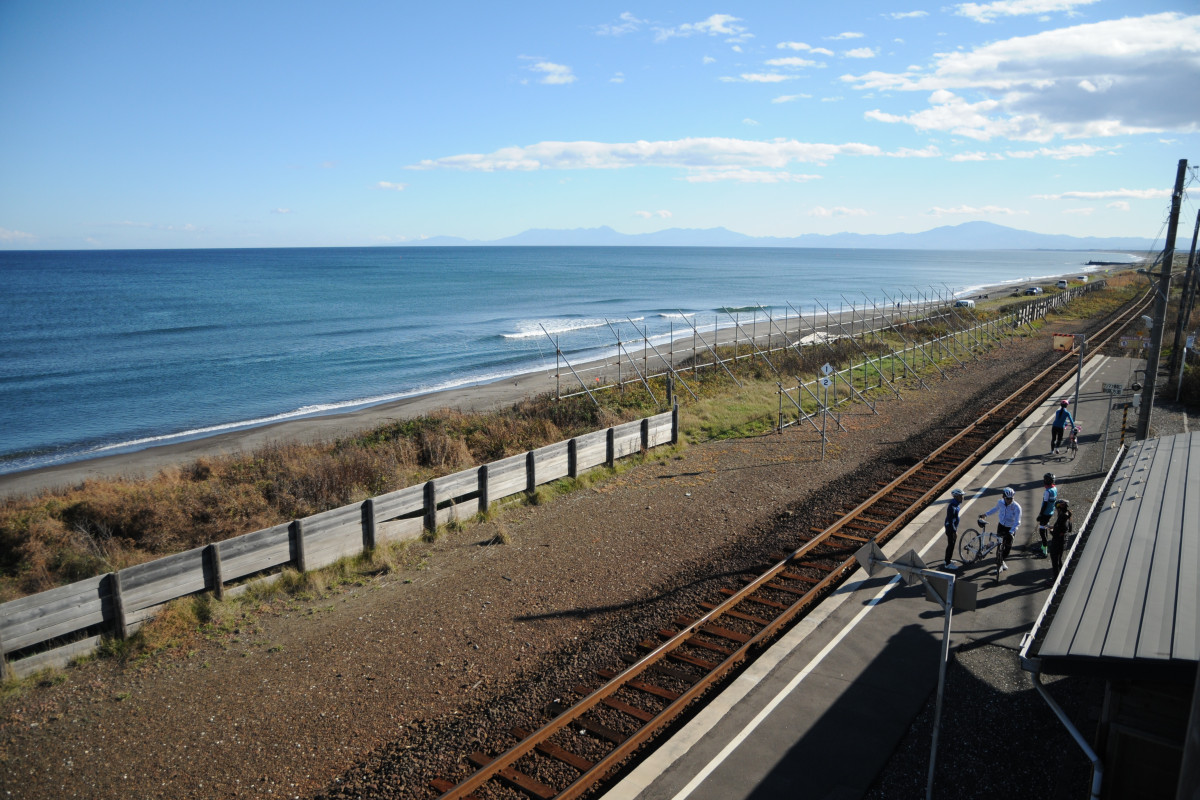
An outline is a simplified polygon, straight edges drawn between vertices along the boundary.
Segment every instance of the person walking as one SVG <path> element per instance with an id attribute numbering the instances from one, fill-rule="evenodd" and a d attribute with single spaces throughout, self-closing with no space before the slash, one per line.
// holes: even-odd
<path id="1" fill-rule="evenodd" d="M 1050 533 L 1051 537 L 1049 551 L 1052 567 L 1051 579 L 1056 579 L 1061 569 L 1066 536 L 1072 531 L 1072 513 L 1069 507 L 1069 501 L 1064 498 L 1060 498 L 1055 501 L 1057 515 Z"/>
<path id="2" fill-rule="evenodd" d="M 1015 499 L 1015 491 L 1010 487 L 1005 487 L 1002 491 L 1002 495 L 995 507 L 979 516 L 978 522 L 982 526 L 986 521 L 986 517 L 993 515 L 998 515 L 997 524 L 997 533 L 1001 538 L 1001 545 L 998 551 L 996 576 L 998 581 L 1000 573 L 1007 570 L 1006 560 L 1010 552 L 1015 532 L 1019 525 L 1021 517 L 1021 506 Z"/>
<path id="3" fill-rule="evenodd" d="M 1059 455 L 1059 449 L 1063 441 L 1065 431 L 1068 424 L 1073 426 L 1075 422 L 1068 408 L 1070 401 L 1064 398 L 1059 401 L 1059 407 L 1054 416 L 1051 427 L 1052 449 L 1052 454 Z"/>
<path id="4" fill-rule="evenodd" d="M 957 570 L 959 566 L 952 561 L 958 531 L 963 494 L 962 489 L 956 488 L 951 491 L 951 500 L 947 507 L 944 523 L 944 528 L 947 539 L 943 568 L 949 570 Z"/>
<path id="5" fill-rule="evenodd" d="M 1055 511 L 1058 496 L 1054 473 L 1044 473 L 1043 480 L 1044 490 L 1040 509 L 1037 518 L 1037 531 L 1040 538 L 1040 557 L 1046 557 L 1048 550 L 1048 542 L 1047 535 L 1049 523 Z"/>

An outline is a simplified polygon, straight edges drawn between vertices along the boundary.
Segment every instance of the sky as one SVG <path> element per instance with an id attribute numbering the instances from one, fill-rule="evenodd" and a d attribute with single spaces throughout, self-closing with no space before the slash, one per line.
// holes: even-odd
<path id="1" fill-rule="evenodd" d="M 438 235 L 488 241 L 535 229 L 612 228 L 623 233 L 722 227 L 752 236 L 916 232 L 978 219 L 1042 233 L 1163 239 L 1178 162 L 1187 158 L 1191 170 L 1178 246 L 1189 247 L 1196 213 L 1194 171 L 1200 164 L 1200 7 L 1192 0 L 1016 0 L 939 4 L 908 0 L 671 3 L 319 2 L 59 2 L 0 1 L 0 250 L 402 245 Z"/>

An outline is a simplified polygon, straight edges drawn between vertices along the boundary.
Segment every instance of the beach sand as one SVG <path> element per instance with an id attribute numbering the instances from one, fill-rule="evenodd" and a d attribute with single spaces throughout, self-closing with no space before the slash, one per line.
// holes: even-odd
<path id="1" fill-rule="evenodd" d="M 134 479 L 152 477 L 162 470 L 188 464 L 198 459 L 252 452 L 265 445 L 276 443 L 313 443 L 344 438 L 401 419 L 413 418 L 441 409 L 482 412 L 505 408 L 525 398 L 556 391 L 560 380 L 562 393 L 578 391 L 579 381 L 564 364 L 560 379 L 551 372 L 536 372 L 494 382 L 426 394 L 342 413 L 301 418 L 71 463 L 0 475 L 0 498 L 35 494 L 44 489 L 75 486 L 89 479 L 129 478 Z M 969 297 L 1007 297 L 1021 283 L 989 287 Z M 595 372 L 604 372 L 605 363 L 596 363 L 574 366 L 589 382 Z M 721 343 L 734 340 L 732 329 L 722 329 Z M 681 344 L 686 343 L 690 354 L 691 336 L 676 338 Z M 1055 277 L 1038 281 L 1038 285 L 1054 285 Z M 768 325 L 760 322 L 758 334 L 765 335 Z M 1072 272 L 1061 277 L 1073 278 L 1078 272 Z M 605 376 L 605 381 L 615 378 L 615 374 Z M 711 335 L 711 328 L 700 335 Z M 743 321 L 743 329 L 751 327 Z"/>

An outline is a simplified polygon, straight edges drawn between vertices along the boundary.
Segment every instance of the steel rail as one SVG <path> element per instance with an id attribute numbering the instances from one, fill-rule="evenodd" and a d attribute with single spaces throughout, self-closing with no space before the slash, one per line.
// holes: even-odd
<path id="1" fill-rule="evenodd" d="M 841 538 L 855 548 L 868 539 L 882 544 L 905 525 L 1068 379 L 1077 368 L 1078 357 L 1074 350 L 1060 358 L 926 456 L 779 561 L 718 604 L 704 604 L 708 611 L 673 633 L 666 640 L 497 757 L 491 758 L 466 780 L 456 785 L 437 780 L 441 800 L 473 797 L 472 793 L 498 777 L 532 797 L 565 800 L 583 795 L 700 697 L 800 614 L 824 597 L 827 591 L 858 565 L 852 554 L 833 567 L 817 567 L 804 562 L 811 556 L 828 558 L 839 553 L 820 555 L 819 549 Z M 672 700 L 596 762 L 577 757 L 579 776 L 560 791 L 523 778 L 513 765 L 536 750 L 555 758 L 544 743 L 675 654 L 725 615 L 756 619 L 737 610 L 747 603 L 781 604 L 752 597 L 762 589 L 772 589 L 772 582 L 795 567 L 826 571 L 822 579 L 807 579 L 810 588 L 764 624 L 718 663 L 704 665 L 708 670 Z M 1083 359 L 1088 361 L 1154 298 L 1149 292 L 1122 311 L 1088 339 L 1095 343 Z M 918 498 L 900 500 L 900 513 L 885 511 L 886 521 L 866 516 L 868 511 L 887 503 L 897 504 L 896 492 L 906 488 Z M 923 475 L 936 461 L 962 445 L 969 451 L 953 455 L 954 463 L 936 476 Z M 855 524 L 863 535 L 842 532 Z"/>

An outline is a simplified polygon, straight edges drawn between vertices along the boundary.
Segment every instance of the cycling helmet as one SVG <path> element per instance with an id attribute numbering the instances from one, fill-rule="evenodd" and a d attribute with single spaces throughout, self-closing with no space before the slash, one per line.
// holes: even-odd
<path id="1" fill-rule="evenodd" d="M 1065 508 L 1069 507 L 1069 500 L 1063 498 L 1059 498 L 1056 502 L 1057 507 Z"/>
<path id="2" fill-rule="evenodd" d="M 1053 473 L 1048 472 L 1043 475 L 1043 479 L 1044 485 L 1050 486 L 1054 484 L 1056 479 Z"/>
<path id="3" fill-rule="evenodd" d="M 1002 491 L 1003 497 L 1011 499 L 1015 496 L 1014 490 L 1010 487 L 1005 487 Z"/>
<path id="4" fill-rule="evenodd" d="M 962 497 L 964 493 L 962 489 L 956 488 L 952 490 L 951 495 L 955 497 Z"/>
<path id="5" fill-rule="evenodd" d="M 1065 407 L 1067 407 L 1070 403 L 1071 402 L 1067 399 L 1062 399 L 1058 402 L 1060 402 L 1060 406 Z"/>

